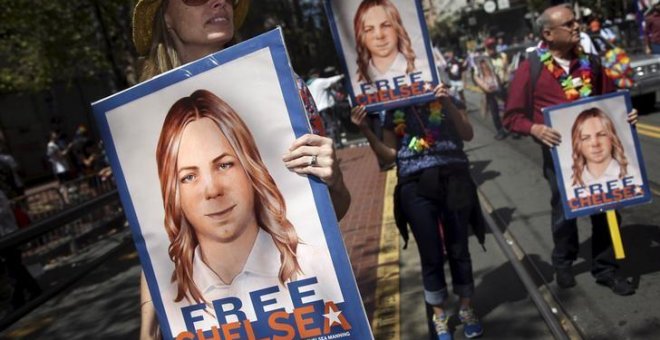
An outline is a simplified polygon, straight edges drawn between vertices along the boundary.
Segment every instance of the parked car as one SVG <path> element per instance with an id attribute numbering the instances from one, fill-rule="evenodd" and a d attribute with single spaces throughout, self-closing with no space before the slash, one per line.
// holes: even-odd
<path id="1" fill-rule="evenodd" d="M 629 53 L 630 63 L 631 67 L 634 71 L 633 79 L 635 84 L 629 89 L 632 96 L 639 97 L 644 97 L 644 101 L 648 100 L 654 103 L 656 99 L 656 92 L 660 91 L 660 55 L 649 55 L 641 53 Z M 595 47 L 603 58 L 606 52 L 616 47 L 609 41 L 599 36 L 591 36 Z"/>

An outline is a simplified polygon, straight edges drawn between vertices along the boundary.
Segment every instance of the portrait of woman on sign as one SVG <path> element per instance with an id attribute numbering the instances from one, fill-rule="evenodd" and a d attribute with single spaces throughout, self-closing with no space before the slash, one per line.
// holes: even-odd
<path id="1" fill-rule="evenodd" d="M 171 107 L 164 121 L 156 151 L 156 156 L 165 214 L 164 225 L 171 243 L 168 249 L 169 256 L 175 267 L 172 276 L 177 288 L 175 303 L 184 300 L 196 303 L 205 303 L 227 297 L 237 297 L 242 301 L 250 301 L 250 292 L 269 287 L 278 287 L 276 297 L 289 312 L 293 310 L 287 292 L 286 283 L 314 276 L 318 282 L 332 282 L 327 270 L 317 270 L 333 266 L 328 253 L 301 241 L 286 214 L 286 206 L 283 196 L 262 160 L 255 141 L 250 131 L 238 114 L 224 101 L 209 91 L 197 90 L 189 96 L 181 98 Z M 323 294 L 324 286 L 315 284 L 314 291 L 319 298 L 339 293 Z M 249 307 L 244 310 L 249 319 L 255 320 L 255 314 Z"/>
<path id="2" fill-rule="evenodd" d="M 558 184 L 564 205 L 564 214 L 569 218 L 594 214 L 609 209 L 617 209 L 623 206 L 645 202 L 649 197 L 641 151 L 638 146 L 636 134 L 627 117 L 629 98 L 627 92 L 618 92 L 547 108 L 544 112 L 547 120 L 561 135 L 561 143 L 552 149 Z"/>
<path id="3" fill-rule="evenodd" d="M 166 335 L 175 336 L 199 330 L 208 331 L 238 322 L 243 336 L 253 334 L 258 338 L 273 335 L 272 313 L 284 313 L 277 322 L 290 328 L 295 310 L 302 307 L 313 308 L 308 317 L 322 326 L 326 307 L 341 313 L 352 326 L 360 324 L 348 309 L 354 310 L 352 286 L 340 277 L 350 268 L 341 240 L 329 191 L 321 178 L 291 169 L 284 160 L 292 151 L 292 143 L 311 130 L 291 72 L 282 71 L 274 65 L 288 64 L 279 31 L 275 30 L 260 39 L 275 47 L 261 48 L 256 45 L 240 45 L 241 53 L 212 55 L 149 81 L 96 105 L 110 149 L 110 156 L 143 265 L 154 310 L 158 315 L 157 327 Z M 321 169 L 327 159 L 320 153 L 316 156 L 303 156 L 304 168 Z M 336 324 L 328 332 L 339 332 L 345 328 Z M 145 319 L 155 322 L 155 315 Z"/>
<path id="4" fill-rule="evenodd" d="M 407 100 L 413 97 L 431 93 L 434 86 L 438 81 L 433 62 L 431 48 L 427 37 L 426 24 L 417 4 L 399 0 L 371 0 L 335 1 L 327 0 L 326 4 L 336 46 L 342 57 L 351 86 L 353 96 L 356 102 L 366 106 Z"/>

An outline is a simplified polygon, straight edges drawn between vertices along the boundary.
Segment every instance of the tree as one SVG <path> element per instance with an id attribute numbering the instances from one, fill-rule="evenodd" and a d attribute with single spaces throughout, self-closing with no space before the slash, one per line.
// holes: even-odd
<path id="1" fill-rule="evenodd" d="M 91 77 L 106 73 L 110 70 L 121 69 L 133 60 L 125 55 L 130 55 L 130 14 L 131 2 L 119 0 L 76 0 L 62 1 L 40 0 L 25 1 L 17 0 L 0 0 L 0 44 L 0 93 L 20 91 L 39 91 L 47 88 L 55 81 L 71 81 L 76 78 Z M 116 79 L 120 85 L 125 79 Z M 115 77 L 121 76 L 121 70 Z"/>
<path id="2" fill-rule="evenodd" d="M 245 25 L 239 32 L 243 37 L 252 37 L 278 26 L 282 27 L 288 52 L 295 70 L 303 76 L 310 68 L 314 67 L 322 69 L 327 66 L 338 66 L 337 54 L 335 50 L 326 16 L 321 0 L 261 0 L 258 6 L 254 6 L 254 1 Z"/>

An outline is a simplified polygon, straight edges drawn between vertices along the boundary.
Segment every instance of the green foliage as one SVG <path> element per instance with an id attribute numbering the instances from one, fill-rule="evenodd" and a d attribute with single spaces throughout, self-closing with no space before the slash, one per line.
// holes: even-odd
<path id="1" fill-rule="evenodd" d="M 529 11 L 532 12 L 541 13 L 546 8 L 550 6 L 549 1 L 545 0 L 527 0 L 527 3 Z"/>
<path id="2" fill-rule="evenodd" d="M 452 41 L 456 40 L 456 37 L 460 35 L 460 29 L 458 25 L 460 19 L 460 15 L 453 15 L 451 16 L 446 16 L 442 18 L 438 18 L 435 22 L 433 26 L 429 27 L 429 34 L 432 42 L 438 45 L 438 47 L 443 47 L 447 45 Z"/>
<path id="3" fill-rule="evenodd" d="M 128 10 L 132 5 L 132 1 L 124 0 L 82 0 L 56 1 L 48 0 L 0 0 L 0 78 L 0 92 L 21 91 L 38 91 L 46 88 L 55 81 L 67 81 L 77 77 L 90 77 L 111 69 L 112 52 L 119 56 L 129 50 L 124 37 L 127 31 L 129 23 Z M 113 49 L 109 54 L 108 40 Z M 107 28 L 103 33 L 102 27 Z"/>

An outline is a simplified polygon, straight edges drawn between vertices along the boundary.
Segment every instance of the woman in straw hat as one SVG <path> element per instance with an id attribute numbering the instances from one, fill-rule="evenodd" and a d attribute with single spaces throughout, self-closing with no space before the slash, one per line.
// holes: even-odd
<path id="1" fill-rule="evenodd" d="M 133 21 L 133 39 L 137 52 L 144 58 L 140 78 L 141 82 L 157 75 L 221 50 L 234 43 L 234 33 L 243 24 L 249 8 L 249 0 L 138 0 L 134 10 Z M 283 159 L 285 166 L 296 173 L 316 176 L 328 185 L 337 217 L 342 218 L 348 209 L 350 202 L 350 195 L 345 185 L 338 165 L 332 139 L 313 134 L 306 134 L 295 141 Z M 143 275 L 141 287 L 142 314 L 141 339 L 154 339 L 160 337 L 153 304 Z M 323 128 L 310 95 L 300 78 L 298 82 L 301 97 L 305 105 L 315 133 L 323 132 Z"/>

